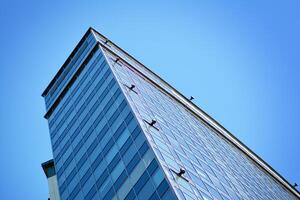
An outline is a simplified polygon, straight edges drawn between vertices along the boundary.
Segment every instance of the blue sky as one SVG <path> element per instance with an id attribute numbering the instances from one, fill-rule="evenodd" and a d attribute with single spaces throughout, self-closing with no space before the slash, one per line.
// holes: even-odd
<path id="1" fill-rule="evenodd" d="M 40 165 L 44 161 L 52 157 L 47 123 L 43 116 L 45 112 L 44 101 L 40 95 L 90 25 L 92 26 L 130 53 L 188 97 L 193 94 L 196 103 L 252 149 L 290 182 L 300 182 L 299 132 L 300 94 L 300 65 L 299 54 L 300 40 L 299 1 L 258 1 L 189 1 L 113 1 L 23 1 L 1 0 L 0 5 L 0 56 L 0 92 L 1 96 L 0 111 L 1 130 L 0 137 L 0 151 L 2 159 L 0 174 L 0 192 L 3 199 L 47 199 L 47 183 Z"/>

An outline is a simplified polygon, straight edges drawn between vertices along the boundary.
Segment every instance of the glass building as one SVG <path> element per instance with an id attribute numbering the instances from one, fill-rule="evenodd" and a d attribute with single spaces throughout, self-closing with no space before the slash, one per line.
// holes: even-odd
<path id="1" fill-rule="evenodd" d="M 48 121 L 60 199 L 64 200 L 103 199 L 129 200 L 138 199 L 144 200 L 148 199 L 167 200 L 177 199 L 184 200 L 237 200 L 241 199 L 262 200 L 282 200 L 299 199 L 300 193 L 273 169 L 212 118 L 154 73 L 115 44 L 90 27 L 43 93 L 47 109 L 45 117 Z"/>

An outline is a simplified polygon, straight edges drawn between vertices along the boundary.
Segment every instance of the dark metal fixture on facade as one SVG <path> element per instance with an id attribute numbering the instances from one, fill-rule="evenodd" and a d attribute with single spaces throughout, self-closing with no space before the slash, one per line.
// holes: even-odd
<path id="1" fill-rule="evenodd" d="M 146 120 L 142 120 L 145 122 L 150 126 L 157 130 L 158 131 L 160 130 L 158 128 L 154 126 L 157 122 L 157 121 L 153 119 L 151 120 L 153 121 L 149 122 Z"/>
<path id="2" fill-rule="evenodd" d="M 117 62 L 121 59 L 117 57 L 115 61 L 116 64 Z"/>
<path id="3" fill-rule="evenodd" d="M 180 171 L 176 174 L 181 177 L 184 173 L 185 174 L 186 171 L 184 170 L 186 169 L 180 168 Z"/>
<path id="4" fill-rule="evenodd" d="M 136 86 L 132 84 L 129 88 L 131 90 L 133 90 L 135 87 Z"/>
<path id="5" fill-rule="evenodd" d="M 151 123 L 149 123 L 150 126 L 154 126 L 154 123 L 155 125 L 157 121 L 156 120 L 152 120 Z"/>
<path id="6" fill-rule="evenodd" d="M 183 179 L 188 182 L 190 181 L 185 177 L 183 175 L 185 174 L 186 170 L 184 168 L 180 168 L 179 172 L 176 171 L 172 169 L 169 170 L 172 171 L 174 173 L 179 177 Z"/>

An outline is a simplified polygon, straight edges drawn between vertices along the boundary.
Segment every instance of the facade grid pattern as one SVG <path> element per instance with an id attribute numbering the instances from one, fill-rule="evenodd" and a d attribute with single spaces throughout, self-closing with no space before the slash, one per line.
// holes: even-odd
<path id="1" fill-rule="evenodd" d="M 170 95 L 171 89 L 160 83 L 160 79 L 142 67 L 139 63 L 118 47 L 90 28 L 67 61 L 61 73 L 51 83 L 43 95 L 45 99 L 49 129 L 60 197 L 63 200 L 94 200 L 98 199 L 131 200 L 137 199 L 166 200 L 178 199 L 183 200 L 290 200 L 298 198 L 254 161 L 206 122 L 178 101 L 176 94 Z M 184 168 L 184 174 L 178 174 Z"/>
<path id="2" fill-rule="evenodd" d="M 135 92 L 125 92 L 134 110 L 142 121 L 144 131 L 147 135 L 149 140 L 165 171 L 177 191 L 177 194 L 184 199 L 220 199 L 226 200 L 233 199 L 295 199 L 292 195 L 275 180 L 264 172 L 251 160 L 219 134 L 165 93 L 156 87 L 144 77 L 137 72 L 125 62 L 120 61 L 116 64 L 114 64 L 117 57 L 107 51 L 105 51 L 119 80 L 126 86 L 135 85 Z M 172 172 L 177 171 L 181 168 L 186 169 L 185 177 L 189 182 L 179 177 Z M 157 129 L 149 127 L 145 121 L 149 122 L 154 119 L 158 122 L 155 125 Z"/>
<path id="3" fill-rule="evenodd" d="M 61 199 L 151 199 L 174 199 L 174 195 L 171 191 L 169 185 L 164 176 L 160 168 L 152 150 L 150 149 L 145 137 L 130 108 L 101 51 L 98 48 L 93 54 L 83 70 L 49 118 L 49 125 L 59 189 Z M 50 98 L 51 102 L 55 101 Z"/>

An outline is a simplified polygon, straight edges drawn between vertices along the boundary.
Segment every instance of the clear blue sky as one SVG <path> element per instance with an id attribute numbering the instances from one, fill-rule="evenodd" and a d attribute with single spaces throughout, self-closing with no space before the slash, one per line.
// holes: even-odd
<path id="1" fill-rule="evenodd" d="M 44 161 L 52 157 L 47 123 L 43 116 L 45 112 L 44 101 L 40 95 L 90 25 L 91 25 L 130 53 L 161 76 L 187 96 L 193 95 L 197 104 L 217 120 L 291 182 L 300 182 L 299 134 L 300 92 L 300 22 L 299 1 L 259 1 L 188 1 L 106 1 L 25 1 L 1 0 L 0 7 L 0 56 L 0 92 L 1 96 L 0 109 L 0 151 L 1 155 L 0 186 L 0 194 L 3 199 L 25 199 L 38 200 L 47 198 L 47 183 L 40 165 Z"/>

